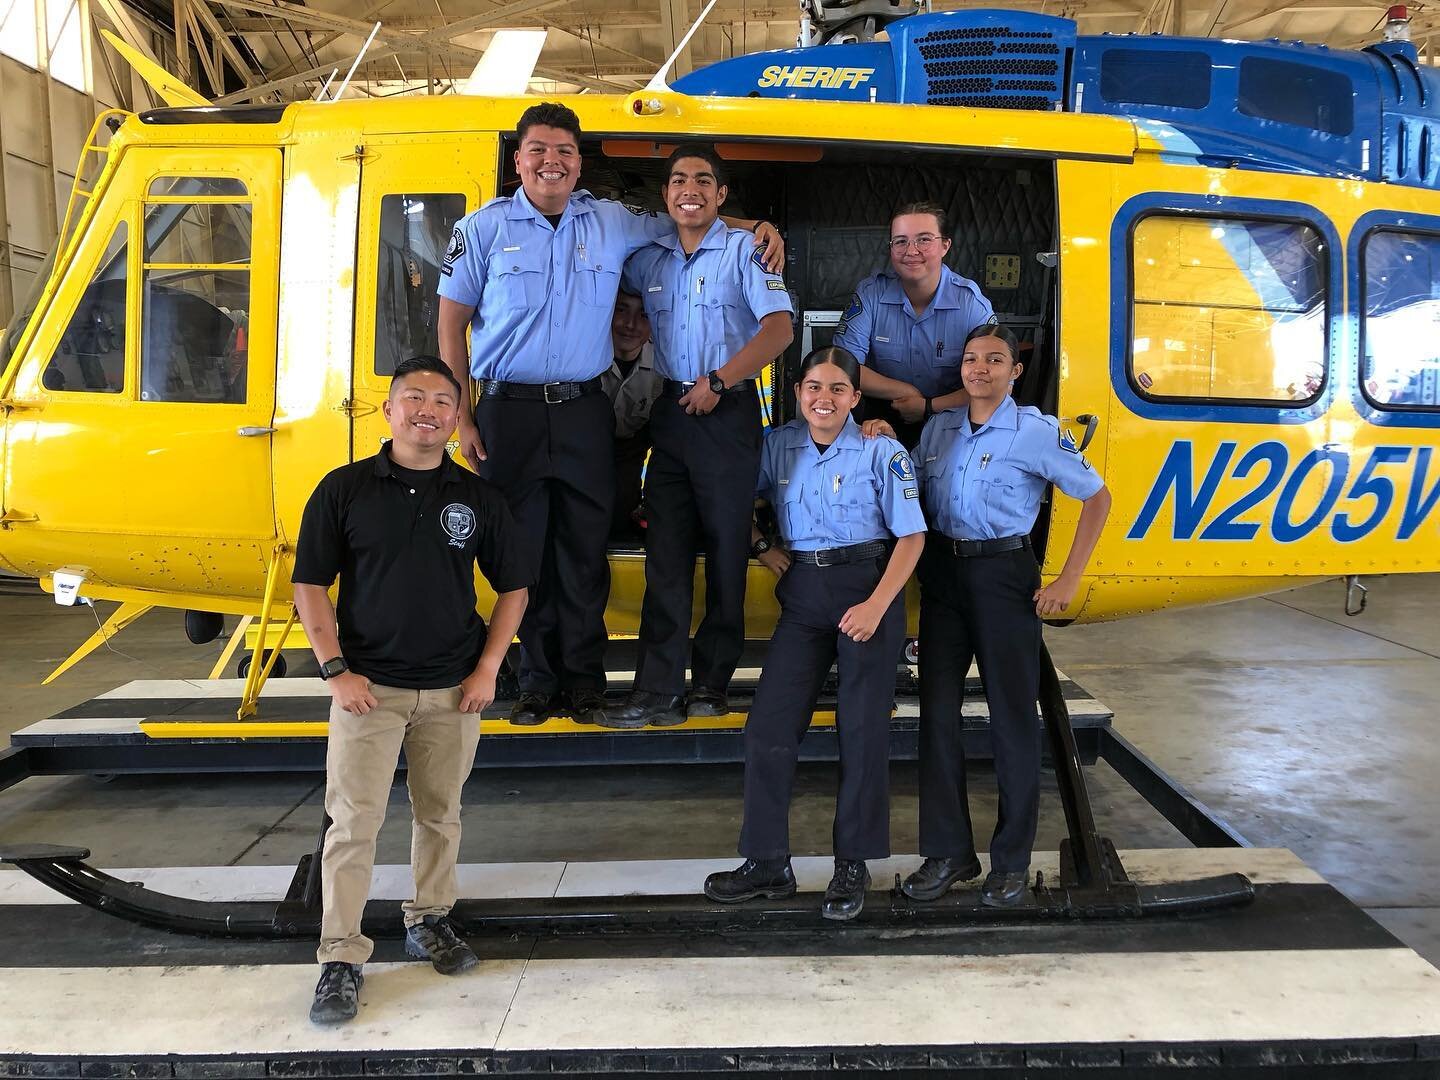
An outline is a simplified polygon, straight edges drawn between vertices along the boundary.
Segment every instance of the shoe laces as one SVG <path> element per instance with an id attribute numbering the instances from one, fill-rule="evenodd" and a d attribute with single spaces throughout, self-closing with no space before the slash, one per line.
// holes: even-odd
<path id="1" fill-rule="evenodd" d="M 441 944 L 448 948 L 460 944 L 459 937 L 447 917 L 443 916 L 431 916 L 424 919 L 424 923 L 435 935 Z"/>
<path id="2" fill-rule="evenodd" d="M 850 891 L 858 887 L 864 878 L 866 868 L 864 862 L 859 860 L 837 860 L 830 884 L 830 889 L 842 889 L 846 891 Z"/>
<path id="3" fill-rule="evenodd" d="M 324 963 L 316 989 L 316 994 L 334 994 L 342 992 L 346 981 L 353 981 L 353 972 L 351 966 L 345 962 L 336 961 Z"/>

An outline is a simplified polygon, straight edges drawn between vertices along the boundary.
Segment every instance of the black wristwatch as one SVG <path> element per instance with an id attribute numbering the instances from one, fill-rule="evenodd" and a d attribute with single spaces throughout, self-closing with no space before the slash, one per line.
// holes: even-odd
<path id="1" fill-rule="evenodd" d="M 711 371 L 708 376 L 708 381 L 711 392 L 719 395 L 724 393 L 727 388 L 723 378 L 719 375 L 718 371 Z"/>
<path id="2" fill-rule="evenodd" d="M 773 546 L 768 539 L 762 536 L 752 544 L 750 551 L 751 557 L 757 558 L 761 555 L 770 550 Z"/>
<path id="3" fill-rule="evenodd" d="M 348 665 L 343 657 L 337 656 L 320 665 L 320 676 L 324 681 L 349 671 Z"/>
<path id="4" fill-rule="evenodd" d="M 927 396 L 924 400 L 924 408 L 923 419 L 929 419 L 934 415 L 934 411 L 932 399 Z"/>

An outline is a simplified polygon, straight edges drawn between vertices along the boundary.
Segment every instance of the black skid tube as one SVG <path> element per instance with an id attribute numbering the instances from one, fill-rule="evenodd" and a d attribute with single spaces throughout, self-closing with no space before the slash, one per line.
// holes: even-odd
<path id="1" fill-rule="evenodd" d="M 460 900 L 450 915 L 465 933 L 476 936 L 549 936 L 811 931 L 826 925 L 818 914 L 818 896 L 802 894 L 788 900 L 730 906 L 715 904 L 698 895 Z M 850 926 L 862 929 L 945 929 L 988 924 L 1127 919 L 1216 911 L 1250 902 L 1254 888 L 1243 875 L 1229 874 L 1182 883 L 1122 886 L 1103 891 L 1047 886 L 1039 879 L 1023 904 L 1005 909 L 983 907 L 975 890 L 960 890 L 931 903 L 915 903 L 893 888 L 883 904 L 872 901 Z M 112 876 L 87 865 L 85 849 L 32 845 L 0 850 L 0 862 L 11 863 L 72 900 L 114 916 L 150 927 L 202 936 L 278 940 L 318 938 L 320 912 L 297 899 L 269 901 L 206 901 L 172 896 Z M 363 931 L 377 938 L 403 935 L 403 915 L 399 901 L 370 901 L 365 910 Z"/>

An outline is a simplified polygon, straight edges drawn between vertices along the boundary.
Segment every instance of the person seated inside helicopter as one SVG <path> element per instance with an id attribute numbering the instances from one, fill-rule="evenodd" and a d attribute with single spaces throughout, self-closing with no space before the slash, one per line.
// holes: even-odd
<path id="1" fill-rule="evenodd" d="M 610 541 L 639 546 L 643 541 L 641 497 L 643 469 L 651 446 L 649 421 L 652 406 L 663 390 L 663 379 L 654 371 L 650 327 L 640 296 L 621 290 L 618 295 L 611 326 L 614 356 L 610 369 L 602 375 L 602 388 L 614 404 L 616 492 L 610 534 Z"/>
<path id="2" fill-rule="evenodd" d="M 992 307 L 978 285 L 943 264 L 953 242 L 946 212 L 938 203 L 924 201 L 902 204 L 892 213 L 888 243 L 889 267 L 861 280 L 837 327 L 833 343 L 854 355 L 862 364 L 860 390 L 866 399 L 865 416 L 889 421 L 905 448 L 915 447 L 924 422 L 935 413 L 963 405 L 967 399 L 961 383 L 961 358 L 969 329 L 995 320 Z"/>

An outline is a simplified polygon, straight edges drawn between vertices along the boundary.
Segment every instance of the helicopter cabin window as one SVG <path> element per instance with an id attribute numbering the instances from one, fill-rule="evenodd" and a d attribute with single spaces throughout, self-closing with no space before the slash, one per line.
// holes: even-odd
<path id="1" fill-rule="evenodd" d="M 1140 396 L 1157 401 L 1221 401 L 1240 404 L 1307 404 L 1317 399 L 1326 379 L 1326 249 L 1319 232 L 1302 223 L 1157 214 L 1139 220 L 1132 233 L 1133 304 L 1129 378 Z"/>
<path id="2" fill-rule="evenodd" d="M 381 199 L 379 247 L 377 257 L 377 283 L 374 361 L 376 375 L 391 375 L 401 361 L 419 355 L 438 355 L 438 287 L 445 253 L 455 224 L 467 211 L 464 194 L 388 194 Z"/>
<path id="3" fill-rule="evenodd" d="M 42 384 L 48 392 L 119 393 L 124 389 L 128 228 L 123 220 L 116 227 L 100 259 L 96 270 L 42 375 Z"/>
<path id="4" fill-rule="evenodd" d="M 1251 57 L 1240 60 L 1237 106 L 1239 113 L 1256 118 L 1275 121 L 1339 136 L 1350 135 L 1354 125 L 1354 89 L 1349 75 L 1305 64 L 1288 61 Z"/>
<path id="5" fill-rule="evenodd" d="M 1361 274 L 1363 282 L 1362 353 L 1362 388 L 1368 401 L 1382 409 L 1440 410 L 1440 236 L 1393 230 L 1376 230 L 1365 237 L 1361 251 Z"/>
<path id="6" fill-rule="evenodd" d="M 1209 105 L 1211 94 L 1211 62 L 1207 53 L 1195 51 L 1158 51 L 1137 49 L 1109 48 L 1101 58 L 1101 95 L 1109 103 L 1133 103 L 1201 110 Z"/>
<path id="7" fill-rule="evenodd" d="M 141 400 L 154 402 L 243 403 L 247 395 L 248 311 L 250 304 L 251 208 L 243 182 L 227 178 L 173 177 L 153 182 L 146 205 L 142 281 Z"/>

